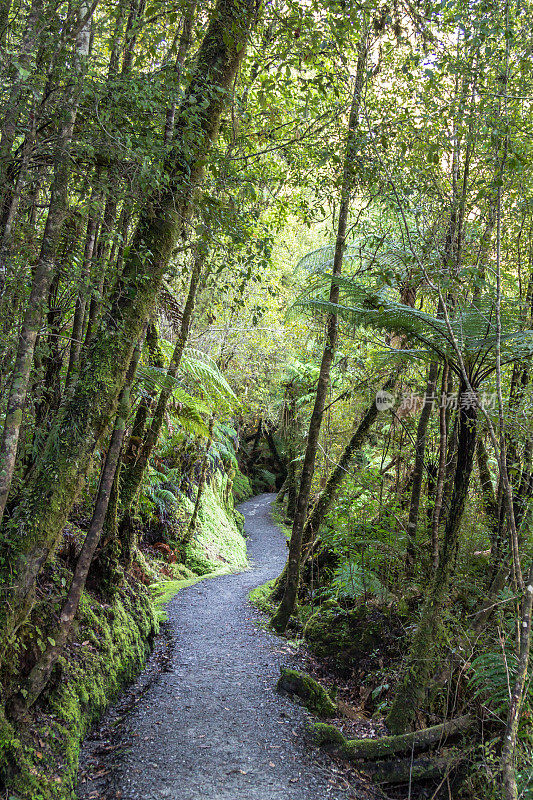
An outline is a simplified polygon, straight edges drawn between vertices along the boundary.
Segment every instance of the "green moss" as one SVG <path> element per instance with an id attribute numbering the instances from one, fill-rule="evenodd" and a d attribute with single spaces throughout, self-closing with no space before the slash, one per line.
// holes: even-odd
<path id="1" fill-rule="evenodd" d="M 346 745 L 346 740 L 343 734 L 334 726 L 330 724 L 317 722 L 318 723 L 313 723 L 312 728 L 315 739 L 318 744 L 333 744 Z"/>
<path id="2" fill-rule="evenodd" d="M 245 569 L 248 565 L 245 540 L 238 526 L 231 499 L 226 495 L 228 477 L 218 472 L 211 482 L 204 486 L 194 538 L 187 547 L 185 559 L 186 565 L 197 574 L 204 575 L 224 567 L 230 570 Z M 183 501 L 190 504 L 190 513 L 192 514 L 193 504 L 188 501 Z"/>
<path id="3" fill-rule="evenodd" d="M 304 627 L 304 636 L 311 650 L 320 658 L 332 658 L 336 665 L 343 668 L 351 668 L 362 660 L 370 658 L 373 653 L 379 653 L 381 657 L 385 654 L 392 660 L 400 656 L 405 640 L 403 616 L 393 609 L 381 609 L 371 604 L 362 604 L 350 610 L 343 609 L 335 602 L 322 605 L 316 613 L 310 616 Z"/>
<path id="4" fill-rule="evenodd" d="M 283 691 L 300 698 L 308 710 L 316 714 L 321 717 L 331 717 L 336 715 L 337 709 L 335 704 L 324 687 L 307 674 L 282 667 L 281 674 L 277 684 L 278 691 Z"/>
<path id="5" fill-rule="evenodd" d="M 271 594 L 275 584 L 275 578 L 249 592 L 248 598 L 251 603 L 260 610 L 270 615 L 273 614 L 276 607 L 274 603 L 270 600 Z"/>
<path id="6" fill-rule="evenodd" d="M 234 499 L 236 503 L 241 503 L 253 496 L 253 492 L 250 479 L 241 472 L 237 470 L 233 479 L 232 490 Z"/>
<path id="7" fill-rule="evenodd" d="M 280 529 L 283 532 L 287 539 L 290 539 L 291 533 L 291 527 L 287 524 L 286 520 L 286 516 L 284 508 L 282 504 L 276 500 L 271 507 L 271 516 L 273 521 Z"/>
<path id="8" fill-rule="evenodd" d="M 88 729 L 126 685 L 132 681 L 143 667 L 158 626 L 149 594 L 142 586 L 126 587 L 120 590 L 111 606 L 103 606 L 87 594 L 83 596 L 79 612 L 79 623 L 76 639 L 56 666 L 49 690 L 25 721 L 23 735 L 9 742 L 9 767 L 4 777 L 9 796 L 22 800 L 63 800 L 74 797 L 80 745 Z M 1 728 L 0 737 L 6 738 Z"/>

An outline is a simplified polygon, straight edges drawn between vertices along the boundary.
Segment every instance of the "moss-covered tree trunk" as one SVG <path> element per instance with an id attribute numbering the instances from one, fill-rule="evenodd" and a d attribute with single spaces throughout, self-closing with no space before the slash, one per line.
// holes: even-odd
<path id="1" fill-rule="evenodd" d="M 133 501 L 141 484 L 142 478 L 161 431 L 168 402 L 172 394 L 175 380 L 178 374 L 192 322 L 197 293 L 200 285 L 200 280 L 205 258 L 205 251 L 203 247 L 195 253 L 189 284 L 188 293 L 182 316 L 179 333 L 167 371 L 168 385 L 161 390 L 152 420 L 140 446 L 136 459 L 126 459 L 127 463 L 123 473 L 120 500 L 121 506 L 124 511 L 124 516 L 129 515 Z"/>
<path id="2" fill-rule="evenodd" d="M 3 601 L 0 616 L 0 638 L 4 649 L 13 632 L 25 618 L 32 605 L 36 577 L 58 542 L 68 513 L 90 468 L 95 447 L 100 443 L 116 411 L 117 399 L 123 385 L 135 342 L 139 339 L 145 323 L 152 313 L 159 289 L 177 241 L 190 217 L 192 194 L 202 177 L 206 158 L 217 135 L 222 112 L 233 84 L 256 12 L 255 0 L 218 0 L 198 54 L 197 66 L 180 106 L 174 143 L 166 165 L 168 180 L 165 188 L 152 196 L 141 216 L 120 276 L 111 295 L 109 313 L 103 316 L 80 369 L 80 375 L 72 394 L 64 404 L 39 458 L 28 477 L 19 503 L 2 533 L 2 563 L 0 576 L 3 589 Z"/>
<path id="3" fill-rule="evenodd" d="M 47 217 L 38 262 L 33 273 L 31 290 L 19 337 L 0 446 L 0 522 L 4 513 L 15 469 L 23 413 L 37 339 L 54 273 L 55 262 L 68 206 L 68 185 L 71 169 L 70 151 L 89 48 L 91 21 L 88 16 L 76 39 L 74 48 L 72 68 L 73 78 L 66 91 L 60 109 L 60 120 L 54 157 L 54 171 Z M 87 8 L 83 3 L 80 14 L 86 14 Z"/>
<path id="4" fill-rule="evenodd" d="M 26 685 L 25 705 L 30 706 L 36 701 L 46 686 L 55 665 L 66 643 L 73 625 L 95 552 L 101 536 L 122 448 L 127 419 L 130 409 L 130 401 L 131 389 L 140 356 L 140 346 L 138 345 L 132 358 L 125 384 L 120 396 L 114 425 L 101 474 L 91 522 L 75 567 L 70 587 L 60 615 L 59 625 L 47 641 L 47 647 L 30 672 Z"/>
<path id="5" fill-rule="evenodd" d="M 475 453 L 477 414 L 477 406 L 469 405 L 463 388 L 460 397 L 463 401 L 459 414 L 458 457 L 450 509 L 447 519 L 438 567 L 435 572 L 427 593 L 421 615 L 406 661 L 404 679 L 400 685 L 387 719 L 387 724 L 393 733 L 402 733 L 409 729 L 415 717 L 417 709 L 421 707 L 430 677 L 435 667 L 434 661 L 436 640 L 442 613 L 455 563 L 459 545 L 460 528 L 466 502 Z"/>

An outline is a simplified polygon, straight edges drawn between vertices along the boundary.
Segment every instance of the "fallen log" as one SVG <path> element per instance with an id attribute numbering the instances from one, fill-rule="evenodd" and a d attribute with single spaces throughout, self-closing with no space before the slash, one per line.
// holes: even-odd
<path id="1" fill-rule="evenodd" d="M 309 711 L 323 717 L 332 717 L 336 715 L 337 711 L 335 703 L 332 700 L 324 687 L 308 675 L 294 670 L 282 667 L 280 677 L 277 684 L 277 690 L 281 691 L 300 698 Z"/>
<path id="2" fill-rule="evenodd" d="M 380 761 L 373 763 L 365 764 L 364 771 L 375 784 L 384 784 L 395 785 L 418 781 L 439 779 L 457 768 L 463 759 L 455 752 L 445 756 L 433 757 L 407 758 L 391 761 Z"/>
<path id="3" fill-rule="evenodd" d="M 441 743 L 451 737 L 468 730 L 473 726 L 475 720 L 469 715 L 464 715 L 441 724 L 409 733 L 393 736 L 387 736 L 376 739 L 363 739 L 347 740 L 334 726 L 321 723 L 314 724 L 315 736 L 321 744 L 330 743 L 340 745 L 342 754 L 350 760 L 373 760 L 401 753 L 422 750 Z"/>

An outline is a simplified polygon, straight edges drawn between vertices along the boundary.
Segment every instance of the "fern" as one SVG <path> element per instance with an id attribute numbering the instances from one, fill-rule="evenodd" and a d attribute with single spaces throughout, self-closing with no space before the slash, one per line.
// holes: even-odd
<path id="1" fill-rule="evenodd" d="M 186 372 L 188 376 L 193 378 L 198 382 L 203 393 L 217 400 L 221 400 L 229 405 L 233 404 L 237 399 L 226 379 L 215 363 L 204 354 L 199 351 L 193 351 L 189 348 L 185 353 L 182 359 L 182 369 Z"/>
<path id="2" fill-rule="evenodd" d="M 332 582 L 332 588 L 336 591 L 339 596 L 349 598 L 358 598 L 366 593 L 374 595 L 382 600 L 386 600 L 391 597 L 390 593 L 375 574 L 371 570 L 363 569 L 360 563 L 355 560 L 350 560 L 345 562 L 339 567 L 335 571 Z"/>
<path id="3" fill-rule="evenodd" d="M 473 691 L 473 697 L 481 699 L 497 715 L 503 718 L 506 716 L 512 687 L 514 683 L 518 662 L 516 655 L 506 648 L 505 654 L 501 652 L 489 652 L 483 653 L 472 661 L 471 666 L 473 675 L 470 679 L 470 686 Z"/>
<path id="4" fill-rule="evenodd" d="M 340 285 L 342 301 L 335 305 L 319 297 L 302 295 L 297 302 L 298 307 L 330 313 L 336 313 L 351 324 L 399 334 L 417 347 L 407 351 L 391 348 L 388 357 L 428 359 L 436 356 L 449 363 L 451 369 L 460 376 L 461 370 L 456 350 L 456 344 L 460 351 L 468 377 L 473 386 L 477 387 L 494 371 L 497 342 L 495 307 L 493 297 L 486 296 L 464 308 L 458 305 L 450 321 L 451 333 L 444 319 L 392 300 L 387 289 L 372 290 L 351 278 L 339 277 L 335 281 Z M 506 299 L 502 312 L 501 357 L 502 365 L 533 356 L 533 330 L 517 330 L 516 321 L 521 303 L 516 299 Z"/>

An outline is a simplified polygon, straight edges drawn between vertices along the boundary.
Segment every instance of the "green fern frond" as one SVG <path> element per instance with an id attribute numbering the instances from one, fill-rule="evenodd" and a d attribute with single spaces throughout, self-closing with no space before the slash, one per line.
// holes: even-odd
<path id="1" fill-rule="evenodd" d="M 323 298 L 303 295 L 297 300 L 297 306 L 303 309 L 335 314 L 352 324 L 402 336 L 405 342 L 411 346 L 407 356 L 427 360 L 428 352 L 449 363 L 452 370 L 461 376 L 461 371 L 456 346 L 460 351 L 469 379 L 476 387 L 495 370 L 495 356 L 498 338 L 494 299 L 489 296 L 483 297 L 476 303 L 463 307 L 458 305 L 450 319 L 451 332 L 443 318 L 391 300 L 389 289 L 372 290 L 349 278 L 340 277 L 335 279 L 340 288 L 341 298 L 339 304 L 333 304 Z M 506 298 L 501 315 L 501 362 L 504 364 L 531 357 L 533 353 L 533 330 L 517 330 L 516 322 L 519 300 Z"/>

